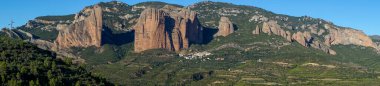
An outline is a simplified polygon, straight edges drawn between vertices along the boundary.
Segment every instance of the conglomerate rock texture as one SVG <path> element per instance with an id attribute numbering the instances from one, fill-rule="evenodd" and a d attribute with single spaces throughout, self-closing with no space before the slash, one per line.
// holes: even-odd
<path id="1" fill-rule="evenodd" d="M 59 33 L 56 40 L 55 39 L 55 44 L 58 49 L 61 49 L 73 47 L 86 47 L 93 46 L 100 47 L 102 44 L 102 24 L 103 26 L 102 19 L 102 10 L 100 6 L 95 5 L 95 6 L 88 8 L 84 9 L 80 14 L 76 14 L 74 22 L 68 25 L 64 24 L 57 25 L 57 29 L 59 30 Z"/>
<path id="2" fill-rule="evenodd" d="M 293 34 L 285 29 L 281 28 L 282 27 L 276 23 L 278 22 L 271 20 L 262 23 L 262 27 L 256 26 L 256 29 L 251 32 L 256 35 L 261 33 L 265 33 L 269 35 L 273 35 L 272 34 L 284 37 L 286 40 L 290 41 L 294 41 L 299 43 L 303 46 L 308 47 L 310 47 L 322 50 L 330 54 L 334 55 L 337 53 L 333 50 L 329 48 L 331 47 L 329 46 L 342 44 L 343 45 L 350 45 L 350 44 L 368 47 L 372 47 L 373 48 L 378 49 L 377 45 L 373 42 L 371 38 L 366 35 L 361 31 L 353 29 L 343 28 L 338 27 L 330 25 L 331 24 L 324 24 L 324 29 L 320 29 L 318 32 L 314 27 L 313 29 L 312 27 L 310 31 L 299 31 L 293 32 Z M 322 40 L 318 40 L 317 37 L 322 37 Z M 324 33 L 328 33 L 329 34 L 324 34 Z"/>
<path id="3" fill-rule="evenodd" d="M 235 31 L 234 30 L 233 24 L 228 17 L 221 17 L 218 28 L 219 28 L 219 30 L 216 35 L 217 36 L 227 36 Z"/>
<path id="4" fill-rule="evenodd" d="M 134 52 L 140 52 L 145 50 L 152 49 L 162 48 L 170 50 L 177 51 L 188 48 L 191 43 L 202 43 L 202 27 L 198 21 L 196 12 L 181 8 L 174 8 L 165 6 L 164 8 L 160 9 L 150 8 L 146 9 L 142 12 L 138 21 L 134 28 L 135 32 L 135 40 L 134 45 L 135 43 Z"/>
<path id="5" fill-rule="evenodd" d="M 335 45 L 339 44 L 348 45 L 350 44 L 364 46 L 369 47 L 373 47 L 377 46 L 375 45 L 370 37 L 366 35 L 361 31 L 352 29 L 344 29 L 331 26 L 326 24 L 325 27 L 326 28 L 328 29 L 330 34 L 326 35 L 325 38 L 326 39 L 325 43 L 331 45 Z"/>

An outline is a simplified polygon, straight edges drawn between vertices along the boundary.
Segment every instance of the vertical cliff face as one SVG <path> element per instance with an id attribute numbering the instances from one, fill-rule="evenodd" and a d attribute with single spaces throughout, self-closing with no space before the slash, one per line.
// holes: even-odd
<path id="1" fill-rule="evenodd" d="M 234 30 L 233 23 L 228 19 L 230 18 L 225 17 L 221 17 L 218 28 L 219 28 L 219 30 L 216 35 L 217 36 L 227 36 L 232 33 L 234 32 Z"/>
<path id="2" fill-rule="evenodd" d="M 160 10 L 156 9 L 145 9 L 141 14 L 137 24 L 135 26 L 135 51 L 138 52 L 143 51 L 148 49 L 159 48 L 165 48 L 171 50 L 173 49 L 170 43 L 169 36 L 170 33 L 165 29 L 170 28 L 165 24 L 166 20 L 165 15 L 167 15 L 166 13 Z"/>
<path id="3" fill-rule="evenodd" d="M 135 30 L 135 52 L 139 52 L 150 49 L 162 48 L 170 50 L 177 51 L 188 48 L 191 43 L 202 43 L 202 27 L 199 22 L 197 18 L 197 14 L 194 12 L 186 9 L 182 9 L 176 10 L 179 12 L 174 12 L 173 9 L 158 9 L 148 8 L 142 12 L 138 21 L 134 28 Z"/>
<path id="4" fill-rule="evenodd" d="M 351 44 L 375 48 L 376 46 L 373 42 L 371 38 L 363 33 L 362 31 L 351 29 L 343 29 L 334 27 L 326 24 L 325 27 L 326 28 L 329 30 L 330 34 L 325 36 L 325 43 L 329 45 L 335 45 L 340 44 L 347 45 Z"/>
<path id="5" fill-rule="evenodd" d="M 86 47 L 93 46 L 100 47 L 102 38 L 101 39 L 102 31 L 102 24 L 103 26 L 102 19 L 102 10 L 100 6 L 96 5 L 95 6 L 88 8 L 87 8 L 82 12 L 78 14 L 76 14 L 74 22 L 68 25 L 62 24 L 58 25 L 57 28 L 59 32 L 57 39 L 55 40 L 55 44 L 57 48 L 62 49 L 72 47 Z"/>
<path id="6" fill-rule="evenodd" d="M 188 9 L 181 9 L 181 10 L 178 14 L 174 12 L 171 13 L 172 16 L 177 15 L 182 17 L 180 18 L 173 18 L 178 22 L 180 22 L 180 29 L 182 33 L 183 31 L 183 36 L 182 38 L 186 39 L 186 38 L 188 39 L 190 43 L 202 43 L 203 37 L 203 31 L 202 33 L 203 28 L 198 19 L 198 15 L 195 11 L 191 11 Z M 182 21 L 179 21 L 180 20 Z"/>
<path id="7" fill-rule="evenodd" d="M 311 38 L 310 33 L 306 32 L 296 32 L 298 33 L 294 33 L 292 36 L 292 40 L 293 40 L 299 43 L 303 46 L 308 47 L 308 45 L 309 47 L 308 42 Z"/>
<path id="8" fill-rule="evenodd" d="M 319 49 L 327 53 L 334 55 L 337 53 L 329 47 L 329 46 L 342 44 L 343 45 L 348 45 L 350 44 L 362 46 L 371 47 L 376 49 L 377 45 L 373 42 L 372 42 L 371 38 L 366 35 L 362 32 L 357 30 L 352 29 L 342 28 L 336 27 L 329 24 L 324 24 L 324 29 L 320 29 L 319 31 L 315 28 L 308 28 L 311 30 L 301 31 L 297 31 L 292 34 L 290 31 L 286 31 L 285 29 L 281 28 L 282 27 L 276 23 L 278 22 L 271 20 L 262 23 L 262 28 L 256 27 L 256 29 L 251 33 L 255 34 L 259 34 L 260 32 L 265 33 L 269 35 L 273 35 L 272 34 L 284 37 L 286 40 L 290 41 L 294 41 L 299 43 L 303 46 L 308 47 Z M 323 38 L 321 39 L 316 39 L 318 38 Z M 324 34 L 324 33 L 328 33 L 329 34 Z"/>

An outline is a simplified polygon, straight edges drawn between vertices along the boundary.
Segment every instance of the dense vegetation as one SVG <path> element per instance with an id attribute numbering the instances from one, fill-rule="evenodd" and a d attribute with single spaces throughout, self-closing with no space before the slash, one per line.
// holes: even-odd
<path id="1" fill-rule="evenodd" d="M 132 18 L 135 18 L 139 16 L 135 16 L 133 15 L 138 13 L 136 12 L 131 11 L 131 9 L 132 7 L 127 4 L 124 3 L 120 3 L 116 1 L 113 1 L 109 2 L 102 2 L 98 4 L 103 8 L 105 8 L 109 10 L 110 11 L 103 11 L 103 21 L 104 27 L 109 29 L 113 32 L 112 33 L 118 34 L 116 33 L 121 33 L 127 31 L 129 31 L 130 27 L 135 24 L 133 24 L 129 23 Z M 126 16 L 127 16 L 128 14 L 128 18 L 123 17 Z"/>
<path id="2" fill-rule="evenodd" d="M 36 38 L 49 41 L 52 42 L 57 38 L 58 34 L 58 32 L 55 28 L 51 29 L 51 31 L 44 30 L 36 28 L 30 28 L 21 27 L 17 28 L 27 32 L 32 33 L 34 34 L 32 35 Z"/>
<path id="3" fill-rule="evenodd" d="M 70 15 L 56 16 L 41 16 L 34 19 L 37 19 L 49 21 L 69 21 L 67 20 L 71 21 L 75 20 L 74 19 L 75 14 L 70 14 Z"/>
<path id="4" fill-rule="evenodd" d="M 144 6 L 148 8 L 148 7 L 153 8 L 161 8 L 165 6 L 165 5 L 169 5 L 177 7 L 185 7 L 180 5 L 175 4 L 171 4 L 163 2 L 155 1 L 147 1 L 149 2 L 144 2 L 136 4 L 134 5 L 137 6 Z"/>
<path id="5" fill-rule="evenodd" d="M 112 85 L 105 80 L 105 79 L 93 76 L 90 72 L 88 72 L 82 67 L 71 64 L 71 60 L 69 59 L 61 60 L 56 58 L 54 53 L 48 51 L 42 50 L 38 48 L 32 44 L 24 42 L 20 40 L 15 39 L 11 39 L 4 37 L 0 37 L 0 74 L 1 78 L 0 83 L 4 85 L 14 86 L 19 85 L 28 85 L 32 86 L 45 85 L 56 86 L 78 85 L 76 86 L 83 85 L 93 85 L 97 84 L 104 85 Z"/>
<path id="6" fill-rule="evenodd" d="M 97 49 L 96 47 L 80 48 L 71 48 L 73 49 L 73 53 L 79 56 L 84 57 L 82 58 L 86 60 L 87 65 L 95 65 L 111 63 L 116 62 L 120 60 L 126 56 L 129 52 L 130 54 L 133 48 L 130 43 L 127 44 L 118 46 L 117 45 L 107 44 L 102 46 L 102 48 Z"/>

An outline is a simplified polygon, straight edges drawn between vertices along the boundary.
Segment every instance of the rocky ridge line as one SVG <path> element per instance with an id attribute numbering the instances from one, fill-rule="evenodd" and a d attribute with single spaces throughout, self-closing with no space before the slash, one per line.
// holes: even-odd
<path id="1" fill-rule="evenodd" d="M 278 22 L 273 20 L 263 21 L 261 28 L 258 24 L 256 27 L 252 32 L 254 34 L 266 33 L 266 34 L 270 35 L 274 34 L 275 35 L 281 36 L 287 40 L 290 41 L 294 41 L 299 43 L 303 46 L 306 47 L 310 47 L 314 48 L 319 49 L 327 53 L 334 55 L 336 55 L 336 52 L 330 48 L 333 45 L 340 45 L 338 44 L 346 45 L 350 45 L 350 44 L 368 47 L 371 47 L 379 50 L 378 45 L 377 45 L 366 35 L 361 31 L 353 29 L 342 28 L 330 25 L 331 24 L 324 24 L 325 29 L 321 29 L 318 31 L 314 28 L 309 28 L 312 30 L 308 31 L 298 31 L 293 33 L 293 34 L 285 29 L 281 28 L 282 27 L 276 23 Z M 324 41 L 320 40 L 317 39 L 318 36 L 323 38 Z M 325 32 L 326 34 L 328 30 L 328 34 L 323 35 Z"/>

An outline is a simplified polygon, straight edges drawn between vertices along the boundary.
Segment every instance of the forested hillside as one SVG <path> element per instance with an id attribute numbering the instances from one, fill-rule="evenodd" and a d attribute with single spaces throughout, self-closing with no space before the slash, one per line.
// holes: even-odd
<path id="1" fill-rule="evenodd" d="M 20 40 L 16 39 L 12 39 L 5 37 L 0 37 L 0 75 L 1 77 L 0 84 L 4 85 L 13 86 L 24 86 L 28 85 L 33 86 L 43 85 L 58 86 L 63 86 L 78 85 L 76 86 L 85 85 L 113 85 L 108 83 L 105 79 L 93 76 L 91 73 L 86 71 L 83 67 L 71 64 L 71 60 L 69 59 L 61 60 L 56 58 L 54 53 L 40 49 L 30 43 L 24 42 Z"/>

